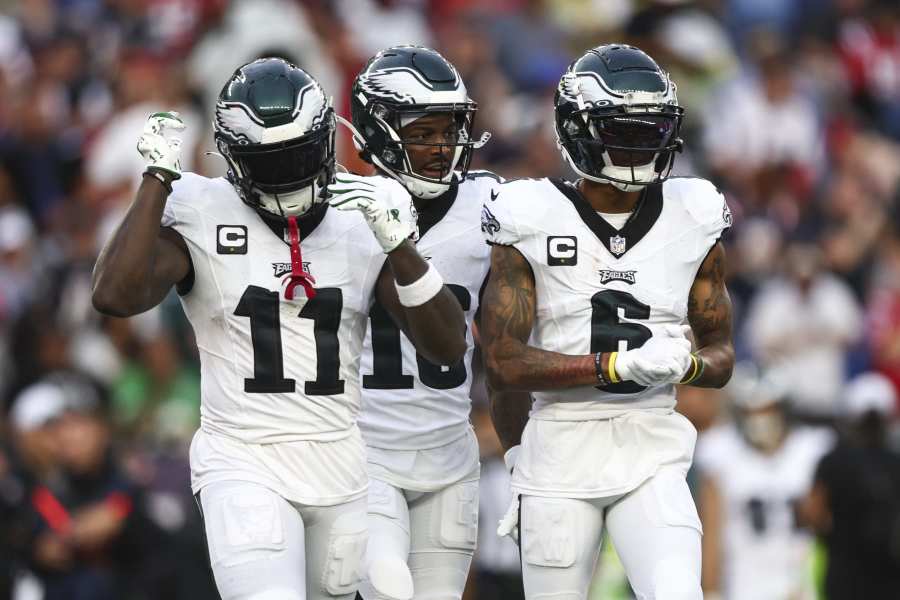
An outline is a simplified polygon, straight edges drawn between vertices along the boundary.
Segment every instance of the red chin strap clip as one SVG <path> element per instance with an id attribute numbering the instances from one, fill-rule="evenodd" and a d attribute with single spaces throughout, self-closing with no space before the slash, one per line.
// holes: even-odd
<path id="1" fill-rule="evenodd" d="M 312 275 L 304 271 L 300 246 L 300 236 L 298 224 L 295 216 L 287 217 L 290 242 L 291 264 L 291 274 L 287 276 L 283 279 L 284 297 L 288 300 L 294 300 L 294 290 L 298 285 L 303 287 L 306 296 L 309 300 L 315 297 L 316 291 L 314 287 L 315 279 Z"/>

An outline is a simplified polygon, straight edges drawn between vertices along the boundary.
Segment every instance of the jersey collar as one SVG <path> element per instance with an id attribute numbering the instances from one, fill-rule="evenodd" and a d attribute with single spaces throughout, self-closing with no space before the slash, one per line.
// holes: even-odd
<path id="1" fill-rule="evenodd" d="M 413 201 L 418 213 L 418 225 L 420 238 L 424 236 L 430 229 L 446 216 L 453 204 L 457 196 L 459 187 L 459 180 L 455 177 L 447 191 L 439 196 L 429 200 L 424 200 L 414 197 Z"/>
<path id="2" fill-rule="evenodd" d="M 656 222 L 662 212 L 662 183 L 657 183 L 646 186 L 633 213 L 622 228 L 618 230 L 611 225 L 595 211 L 573 184 L 559 179 L 550 179 L 551 183 L 571 202 L 585 224 L 614 257 L 619 258 L 636 245 L 646 235 Z"/>
<path id="3" fill-rule="evenodd" d="M 311 234 L 322 221 L 329 207 L 327 203 L 316 204 L 309 212 L 296 219 L 299 227 L 300 241 L 302 241 Z M 264 223 L 268 226 L 270 230 L 284 242 L 289 245 L 287 234 L 287 222 L 284 218 L 268 214 L 263 211 L 258 210 L 257 213 Z"/>

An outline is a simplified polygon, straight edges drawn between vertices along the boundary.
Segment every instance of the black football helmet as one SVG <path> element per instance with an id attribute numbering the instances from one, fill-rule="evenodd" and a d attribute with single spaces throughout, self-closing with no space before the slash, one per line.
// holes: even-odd
<path id="1" fill-rule="evenodd" d="M 667 179 L 673 165 L 675 152 L 681 151 L 682 143 L 679 135 L 684 109 L 677 104 L 675 84 L 652 58 L 636 47 L 611 43 L 591 49 L 570 65 L 560 82 L 555 97 L 555 123 L 559 147 L 564 158 L 581 177 L 594 181 L 609 183 L 625 191 L 630 191 Z"/>
<path id="2" fill-rule="evenodd" d="M 484 144 L 491 135 L 485 133 L 479 141 L 472 141 L 472 131 L 477 104 L 468 97 L 466 88 L 456 68 L 435 50 L 417 46 L 395 46 L 382 51 L 372 57 L 354 81 L 351 94 L 351 128 L 355 143 L 363 158 L 403 184 L 411 194 L 421 198 L 434 198 L 449 189 L 455 171 L 467 172 L 474 149 Z M 455 139 L 442 143 L 402 140 L 400 129 L 416 119 L 433 113 L 450 113 L 458 126 Z M 441 177 L 428 177 L 414 171 L 406 147 L 412 144 L 453 148 L 452 160 L 441 167 Z"/>
<path id="3" fill-rule="evenodd" d="M 214 137 L 218 150 L 228 163 L 227 179 L 233 184 L 243 201 L 254 208 L 283 218 L 302 215 L 320 202 L 320 191 L 332 181 L 335 167 L 335 125 L 334 112 L 319 83 L 305 71 L 280 58 L 262 58 L 238 68 L 221 91 L 215 108 Z"/>

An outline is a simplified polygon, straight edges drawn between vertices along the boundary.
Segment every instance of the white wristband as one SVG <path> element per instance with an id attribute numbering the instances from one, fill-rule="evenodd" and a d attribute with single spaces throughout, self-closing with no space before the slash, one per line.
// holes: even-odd
<path id="1" fill-rule="evenodd" d="M 398 294 L 399 302 L 405 307 L 417 307 L 427 302 L 439 293 L 443 286 L 443 280 L 437 270 L 429 263 L 427 271 L 419 279 L 408 285 L 398 285 L 395 281 L 395 286 Z"/>

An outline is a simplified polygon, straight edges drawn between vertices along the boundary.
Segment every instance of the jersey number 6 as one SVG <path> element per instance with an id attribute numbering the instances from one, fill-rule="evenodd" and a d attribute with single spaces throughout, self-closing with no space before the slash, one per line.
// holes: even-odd
<path id="1" fill-rule="evenodd" d="M 619 322 L 619 311 L 622 310 L 622 317 L 629 319 L 649 320 L 651 311 L 650 306 L 642 303 L 629 293 L 619 290 L 607 289 L 592 295 L 591 340 L 590 353 L 611 352 L 638 348 L 653 336 L 651 330 L 642 324 L 630 322 Z M 623 394 L 636 393 L 647 388 L 632 381 L 626 381 L 605 386 L 603 392 Z M 626 344 L 626 348 L 619 348 L 622 341 Z"/>

